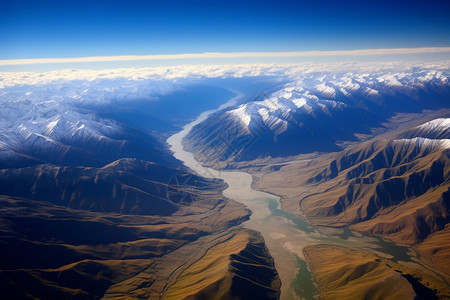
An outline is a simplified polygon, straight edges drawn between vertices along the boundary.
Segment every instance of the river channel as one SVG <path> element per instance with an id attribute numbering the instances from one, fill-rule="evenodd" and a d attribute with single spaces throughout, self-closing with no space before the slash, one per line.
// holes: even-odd
<path id="1" fill-rule="evenodd" d="M 223 180 L 228 184 L 228 188 L 223 191 L 224 196 L 244 204 L 253 212 L 250 219 L 241 225 L 261 233 L 273 258 L 282 283 L 281 294 L 281 299 L 316 299 L 318 289 L 309 270 L 303 252 L 304 246 L 327 243 L 332 244 L 340 244 L 375 250 L 381 255 L 400 261 L 410 260 L 409 253 L 409 248 L 400 246 L 374 237 L 366 237 L 354 234 L 349 230 L 338 229 L 335 233 L 324 235 L 323 231 L 310 225 L 304 220 L 281 210 L 278 196 L 252 189 L 252 175 L 239 171 L 220 171 L 205 167 L 195 159 L 192 153 L 184 151 L 182 144 L 183 139 L 195 125 L 200 123 L 213 113 L 232 105 L 236 104 L 243 95 L 238 95 L 215 110 L 206 111 L 201 114 L 192 122 L 184 126 L 183 130 L 171 136 L 167 141 L 170 146 L 174 156 L 199 175 L 208 178 L 218 178 Z"/>

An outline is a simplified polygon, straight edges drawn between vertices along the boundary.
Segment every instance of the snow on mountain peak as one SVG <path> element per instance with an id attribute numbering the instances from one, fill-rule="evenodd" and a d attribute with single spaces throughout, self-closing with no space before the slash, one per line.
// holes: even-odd
<path id="1" fill-rule="evenodd" d="M 331 87 L 326 85 L 325 83 L 320 83 L 322 84 L 316 85 L 316 89 L 323 98 L 333 99 L 336 97 L 336 93 L 335 89 Z"/>
<path id="2" fill-rule="evenodd" d="M 59 120 L 59 119 L 58 117 L 55 121 L 49 122 L 47 126 L 45 127 L 47 128 L 45 132 L 46 135 L 50 135 L 53 131 L 54 127 L 58 124 Z"/>
<path id="3" fill-rule="evenodd" d="M 433 150 L 437 148 L 442 149 L 450 149 L 450 139 L 431 139 L 419 137 L 415 137 L 417 138 L 407 139 L 399 139 L 393 140 L 394 144 L 406 144 L 413 145 L 419 149 L 421 150 L 425 150 L 429 151 Z"/>
<path id="4" fill-rule="evenodd" d="M 403 72 L 395 73 L 390 72 L 382 74 L 373 73 L 339 73 L 335 74 L 325 73 L 311 73 L 299 75 L 292 81 L 270 95 L 265 100 L 248 102 L 228 112 L 247 129 L 253 120 L 260 120 L 276 135 L 286 131 L 289 126 L 299 126 L 300 122 L 294 121 L 301 114 L 315 117 L 319 114 L 323 113 L 331 117 L 337 109 L 341 110 L 356 101 L 356 105 L 360 105 L 361 101 L 365 99 L 378 105 L 382 105 L 384 99 L 388 96 L 405 95 L 413 99 L 418 99 L 419 90 L 427 89 L 422 79 L 419 83 L 417 79 L 424 75 L 430 84 L 441 84 L 443 72 L 421 71 L 414 73 Z M 435 82 L 438 77 L 440 82 Z"/>
<path id="5" fill-rule="evenodd" d="M 270 65 L 258 66 L 244 65 L 246 66 L 207 67 L 202 71 L 194 71 L 195 67 L 177 67 L 147 70 L 129 69 L 125 70 L 85 71 L 58 71 L 41 74 L 12 74 L 0 73 L 0 140 L 10 149 L 25 149 L 29 139 L 39 138 L 55 142 L 79 144 L 79 141 L 107 139 L 123 130 L 118 124 L 110 120 L 99 118 L 95 113 L 93 107 L 110 105 L 117 101 L 154 100 L 157 96 L 179 89 L 195 80 L 206 77 L 234 77 L 270 75 L 288 81 L 279 90 L 268 95 L 265 100 L 249 102 L 233 108 L 225 113 L 249 131 L 253 121 L 260 122 L 276 135 L 283 133 L 290 127 L 302 127 L 306 118 L 315 118 L 324 114 L 331 117 L 338 111 L 350 106 L 364 105 L 362 100 L 377 104 L 387 95 L 403 94 L 409 96 L 416 96 L 420 90 L 432 89 L 439 85 L 448 85 L 448 68 L 435 71 L 426 69 L 415 72 L 406 72 L 404 67 L 400 68 L 405 72 L 379 72 L 384 68 L 372 65 L 363 67 L 352 66 L 356 71 L 342 70 L 342 65 L 331 67 L 327 65 L 315 66 L 308 65 L 282 66 Z M 179 79 L 191 76 L 186 82 Z M 444 130 L 448 130 L 447 121 Z"/>
<path id="6" fill-rule="evenodd" d="M 300 108 L 306 105 L 307 101 L 305 98 L 301 98 L 297 99 L 292 99 L 292 101 L 297 108 Z"/>
<path id="7" fill-rule="evenodd" d="M 450 118 L 438 118 L 420 125 L 416 127 L 420 129 L 442 131 L 446 131 L 450 129 Z"/>
<path id="8" fill-rule="evenodd" d="M 251 119 L 250 115 L 246 112 L 246 105 L 242 104 L 237 108 L 233 110 L 226 112 L 234 116 L 242 122 L 242 124 L 246 126 L 247 127 L 249 126 Z"/>

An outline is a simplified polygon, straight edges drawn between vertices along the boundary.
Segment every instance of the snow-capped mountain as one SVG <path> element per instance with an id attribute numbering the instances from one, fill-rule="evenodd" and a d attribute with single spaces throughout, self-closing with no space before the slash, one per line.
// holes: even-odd
<path id="1" fill-rule="evenodd" d="M 340 73 L 336 74 L 314 73 L 307 75 L 300 75 L 293 81 L 260 101 L 249 102 L 216 114 L 195 127 L 187 137 L 186 142 L 188 149 L 197 153 L 197 157 L 202 160 L 226 160 L 232 157 L 242 159 L 250 159 L 260 156 L 292 155 L 316 151 L 339 151 L 339 142 L 356 140 L 355 134 L 366 134 L 397 112 L 419 112 L 426 109 L 447 107 L 450 90 L 448 73 L 434 71 L 420 72 L 379 74 L 373 73 Z M 229 140 L 223 143 L 225 135 Z"/>
<path id="2" fill-rule="evenodd" d="M 163 145 L 151 134 L 132 128 L 125 122 L 102 116 L 102 110 L 120 105 L 131 108 L 136 101 L 148 103 L 158 103 L 157 97 L 179 89 L 167 80 L 156 85 L 153 81 L 122 80 L 73 81 L 60 81 L 37 85 L 4 87 L 0 94 L 0 168 L 19 167 L 42 163 L 68 165 L 100 166 L 123 157 L 132 157 L 155 161 L 172 161 L 171 156 L 163 150 Z"/>
<path id="3" fill-rule="evenodd" d="M 127 78 L 129 77 L 65 80 L 65 78 L 40 81 L 40 76 L 47 77 L 50 73 L 36 74 L 24 74 L 23 76 L 36 79 L 37 83 L 27 85 L 22 82 L 8 83 L 8 78 L 14 76 L 0 73 L 0 168 L 26 166 L 38 163 L 51 163 L 67 165 L 100 166 L 123 157 L 131 157 L 160 162 L 174 159 L 164 148 L 163 135 L 178 129 L 189 120 L 201 112 L 218 106 L 234 95 L 229 89 L 214 84 L 214 80 L 178 79 Z"/>
<path id="4" fill-rule="evenodd" d="M 118 135 L 122 130 L 119 125 L 107 120 L 96 118 L 93 113 L 79 113 L 72 106 L 53 100 L 46 100 L 42 101 L 12 101 L 3 103 L 1 113 L 2 117 L 0 124 L 2 130 L 0 134 L 2 142 L 2 152 L 11 153 L 18 153 L 32 157 L 38 160 L 60 162 L 74 158 L 78 155 L 93 159 L 95 149 L 100 149 L 102 144 L 117 148 L 122 147 L 125 141 L 111 138 Z"/>
<path id="5" fill-rule="evenodd" d="M 0 150 L 3 166 L 14 165 L 27 165 L 32 162 L 49 163 L 68 165 L 101 165 L 122 157 L 142 157 L 143 148 L 151 149 L 156 146 L 156 140 L 150 136 L 144 139 L 130 129 L 114 121 L 99 117 L 94 111 L 82 110 L 67 103 L 50 100 L 36 101 L 31 103 L 26 101 L 14 101 L 3 103 L 1 112 L 2 116 L 0 123 L 1 128 L 0 137 L 1 141 Z M 133 148 L 132 145 L 142 143 L 143 147 Z M 147 159 L 151 156 L 151 151 L 148 151 Z"/>
<path id="6" fill-rule="evenodd" d="M 425 137 L 435 139 L 450 139 L 450 118 L 437 118 L 439 119 L 432 120 L 405 132 L 400 137 L 404 138 Z"/>

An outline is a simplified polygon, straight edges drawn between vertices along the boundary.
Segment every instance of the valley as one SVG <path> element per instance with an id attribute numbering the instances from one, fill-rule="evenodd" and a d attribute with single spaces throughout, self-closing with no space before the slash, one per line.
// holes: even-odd
<path id="1" fill-rule="evenodd" d="M 194 153 L 187 158 L 192 166 L 202 163 L 219 171 L 193 169 L 224 180 L 230 187 L 223 193 L 243 203 L 253 211 L 251 219 L 243 225 L 261 232 L 273 257 L 282 282 L 281 299 L 292 299 L 306 295 L 311 298 L 318 294 L 325 299 L 345 298 L 354 299 L 396 296 L 389 291 L 392 287 L 377 284 L 393 284 L 398 276 L 398 285 L 404 286 L 396 297 L 409 298 L 420 297 L 428 299 L 449 297 L 449 276 L 436 258 L 444 264 L 448 259 L 446 232 L 449 219 L 449 194 L 448 109 L 444 99 L 436 106 L 442 108 L 419 112 L 409 108 L 380 106 L 379 112 L 372 107 L 370 111 L 374 117 L 351 121 L 361 129 L 352 139 L 339 141 L 343 136 L 326 139 L 335 142 L 334 148 L 322 148 L 317 144 L 312 143 L 316 150 L 306 149 L 304 154 L 289 156 L 285 149 L 298 148 L 297 141 L 308 143 L 298 132 L 294 141 L 289 135 L 289 128 L 296 126 L 295 120 L 306 120 L 295 115 L 305 106 L 292 107 L 282 101 L 296 103 L 292 89 L 286 89 L 262 100 L 214 113 L 199 125 L 194 126 L 183 141 L 187 150 Z M 300 282 L 307 282 L 309 276 L 295 259 L 307 260 L 316 281 L 298 294 Z M 311 130 L 323 121 L 313 110 L 310 114 L 318 119 L 299 130 Z M 263 105 L 275 113 L 273 118 L 260 119 Z M 258 195 L 250 193 L 244 183 L 266 193 Z M 234 135 L 234 144 L 225 142 L 226 135 Z M 366 132 L 364 124 L 379 124 Z M 340 127 L 343 121 L 332 116 L 332 120 Z M 250 173 L 253 179 L 246 179 L 242 171 Z M 332 263 L 342 256 L 342 265 Z M 372 289 L 380 289 L 384 295 L 377 295 Z M 329 94 L 322 97 L 336 99 L 337 95 Z M 385 98 L 379 95 L 376 106 Z M 306 290 L 314 290 L 315 283 L 317 291 L 307 294 Z M 329 269 L 317 266 L 323 262 Z M 321 276 L 331 276 L 336 271 L 335 279 Z M 287 141 L 279 139 L 286 133 Z M 349 272 L 346 280 L 342 272 Z M 340 105 L 344 110 L 348 102 Z M 325 112 L 326 106 L 318 106 Z M 347 265 L 348 271 L 344 271 L 343 265 Z M 322 136 L 319 130 L 315 135 Z M 336 285 L 330 285 L 336 279 Z"/>
<path id="2" fill-rule="evenodd" d="M 17 0 L 0 2 L 0 300 L 383 300 L 450 300 L 450 0 L 412 1 L 321 1 L 91 0 Z"/>
<path id="3" fill-rule="evenodd" d="M 377 213 L 364 219 L 363 212 L 378 190 L 352 191 L 351 200 L 343 196 L 350 188 L 346 184 L 354 178 L 347 173 L 344 177 L 335 176 L 329 184 L 316 184 L 317 177 L 312 174 L 331 174 L 322 171 L 324 166 L 333 166 L 335 160 L 329 158 L 338 156 L 342 165 L 346 158 L 341 153 L 311 157 L 300 156 L 283 160 L 261 160 L 250 163 L 251 168 L 246 169 L 246 163 L 236 163 L 235 167 L 250 172 L 254 175 L 254 188 L 281 196 L 281 208 L 314 225 L 315 229 L 328 236 L 303 248 L 303 252 L 320 287 L 322 299 L 345 298 L 353 298 L 375 297 L 376 293 L 371 288 L 387 292 L 390 288 L 376 285 L 376 281 L 393 283 L 394 279 L 389 276 L 400 273 L 406 278 L 412 277 L 418 279 L 415 286 L 404 282 L 410 291 L 415 291 L 409 297 L 406 289 L 401 297 L 405 298 L 418 296 L 428 299 L 449 297 L 449 277 L 444 264 L 448 259 L 448 241 L 445 236 L 448 229 L 448 167 L 434 171 L 440 173 L 433 175 L 425 175 L 435 179 L 421 179 L 421 184 L 410 182 L 421 187 L 427 187 L 423 182 L 431 181 L 434 185 L 408 194 L 408 186 L 386 189 L 391 193 L 406 193 L 407 199 L 393 196 L 398 202 L 383 203 L 381 208 L 377 208 Z M 431 174 L 427 171 L 432 164 L 439 165 L 445 147 L 437 146 L 437 149 L 429 151 L 406 149 L 411 158 L 423 155 L 423 166 L 418 162 L 413 162 L 414 170 L 420 174 Z M 363 167 L 355 163 L 346 161 L 353 170 L 365 170 L 374 177 L 368 177 L 366 185 L 373 184 L 377 168 L 372 165 Z M 371 236 L 378 236 L 403 246 L 406 251 L 400 249 L 392 243 L 388 245 L 380 240 L 365 244 L 364 239 L 351 243 L 358 239 Z M 342 203 L 352 206 L 361 205 L 354 208 L 344 208 L 340 211 L 334 207 L 342 199 L 346 199 Z M 348 260 L 340 265 L 335 263 L 339 255 Z M 403 161 L 401 170 L 408 175 L 408 164 Z M 350 279 L 345 280 L 343 273 L 345 268 L 349 271 Z M 354 292 L 367 290 L 367 295 L 358 295 Z M 372 149 L 371 157 L 377 157 L 376 147 Z M 385 264 L 391 266 L 383 271 L 378 268 Z M 394 296 L 389 291 L 388 295 L 377 295 L 383 298 Z M 374 161 L 363 157 L 361 161 L 366 163 Z M 385 141 L 383 134 L 375 139 Z M 336 278 L 330 279 L 332 272 L 336 272 Z M 410 177 L 414 178 L 416 173 L 409 171 Z M 381 167 L 384 174 L 389 170 L 385 167 Z M 382 183 L 389 179 L 385 174 Z M 380 199 L 390 199 L 388 195 Z M 351 150 L 343 153 L 355 153 Z M 372 257 L 368 266 L 368 257 Z M 315 264 L 323 264 L 321 268 Z M 375 267 L 374 261 L 380 266 Z M 401 154 L 397 157 L 407 157 Z M 391 152 L 390 157 L 396 156 Z M 392 131 L 386 135 L 391 136 Z M 400 174 L 396 172 L 397 179 Z M 360 149 L 356 146 L 352 149 Z"/>
<path id="4" fill-rule="evenodd" d="M 72 86 L 62 83 L 34 86 L 24 95 L 18 87 L 6 88 L 3 97 L 0 142 L 0 273 L 2 290 L 12 298 L 149 299 L 309 299 L 412 298 L 443 299 L 450 297 L 448 230 L 450 198 L 449 147 L 448 74 L 441 71 L 415 69 L 411 72 L 337 72 L 314 72 L 283 77 L 213 78 L 156 81 L 148 80 L 127 81 L 111 95 L 111 87 L 121 81 L 100 80 Z M 48 96 L 65 89 L 68 98 Z M 194 103 L 187 110 L 181 108 L 183 101 Z"/>
<path id="5" fill-rule="evenodd" d="M 200 283 L 206 290 L 200 289 L 194 294 L 213 295 L 215 285 L 223 285 L 225 290 L 239 293 L 245 291 L 273 299 L 278 298 L 280 283 L 272 260 L 259 233 L 235 227 L 250 218 L 251 212 L 243 205 L 220 194 L 227 187 L 222 181 L 198 176 L 173 157 L 163 139 L 188 117 L 216 104 L 208 100 L 214 94 L 218 104 L 234 93 L 214 86 L 193 84 L 180 87 L 183 92 L 157 96 L 167 97 L 167 101 L 120 102 L 116 97 L 115 103 L 90 102 L 85 94 L 82 102 L 56 99 L 48 101 L 44 95 L 48 86 L 32 88 L 34 96 L 9 91 L 9 101 L 2 100 L 0 144 L 0 284 L 3 296 L 13 299 L 54 299 L 145 298 L 156 299 L 179 288 L 178 277 L 205 255 L 222 267 L 216 278 Z M 161 114 L 177 101 L 188 101 L 189 96 L 197 100 L 197 106 L 191 106 L 191 111 L 173 112 L 170 118 Z M 105 83 L 100 81 L 90 92 L 95 96 Z M 245 270 L 250 261 L 260 275 L 253 275 L 253 269 Z M 21 109 L 29 111 L 21 114 L 17 112 Z M 228 273 L 228 268 L 236 268 Z"/>
<path id="6" fill-rule="evenodd" d="M 323 224 L 316 224 L 307 216 L 306 220 L 317 226 L 310 225 L 304 220 L 305 216 L 298 206 L 298 214 L 286 213 L 294 210 L 289 207 L 285 209 L 286 197 L 298 199 L 299 189 L 304 189 L 311 192 L 311 187 L 307 181 L 302 184 L 300 175 L 292 172 L 305 171 L 305 164 L 314 166 L 314 170 L 320 169 L 320 164 L 313 164 L 309 158 L 295 162 L 285 161 L 286 167 L 281 167 L 274 172 L 270 160 L 251 162 L 237 162 L 234 167 L 251 172 L 252 177 L 245 173 L 231 170 L 219 171 L 202 166 L 191 153 L 184 151 L 180 142 L 198 122 L 194 122 L 185 127 L 183 131 L 169 139 L 176 157 L 181 160 L 192 169 L 206 177 L 221 178 L 228 184 L 228 188 L 224 191 L 224 195 L 245 204 L 253 212 L 250 220 L 244 223 L 245 227 L 261 232 L 273 257 L 282 282 L 281 299 L 293 299 L 297 297 L 302 297 L 305 290 L 314 290 L 310 295 L 311 298 L 317 295 L 317 289 L 312 281 L 307 288 L 299 289 L 293 278 L 300 277 L 299 281 L 303 283 L 308 276 L 305 269 L 301 275 L 301 260 L 307 260 L 311 263 L 317 259 L 307 255 L 308 251 L 315 251 L 315 247 L 324 247 L 323 242 L 333 249 L 338 245 L 342 246 L 355 247 L 366 253 L 374 253 L 384 258 L 386 262 L 399 262 L 403 264 L 408 264 L 410 268 L 401 268 L 406 277 L 421 278 L 415 288 L 431 284 L 432 288 L 429 292 L 434 295 L 438 292 L 439 297 L 445 298 L 450 295 L 448 287 L 448 278 L 431 270 L 432 266 L 427 265 L 423 268 L 424 262 L 417 258 L 417 253 L 406 247 L 400 247 L 392 242 L 386 243 L 368 236 L 358 235 L 349 232 L 331 231 L 326 229 Z M 408 281 L 404 278 L 405 290 L 399 292 L 402 297 L 413 297 L 417 295 L 414 289 Z M 350 298 L 353 289 L 360 289 L 358 282 L 355 287 L 346 287 L 350 290 L 346 296 Z M 349 258 L 345 251 L 344 258 L 354 262 L 357 257 Z M 273 194 L 257 192 L 251 188 L 260 189 Z M 370 273 L 367 280 L 373 284 L 373 279 Z M 272 194 L 282 195 L 280 208 L 279 197 Z M 391 276 L 387 272 L 382 279 Z M 333 225 L 338 228 L 342 228 L 341 224 Z M 319 156 L 315 159 L 320 161 L 323 157 Z M 381 272 L 375 271 L 376 277 Z M 364 270 L 358 277 L 366 273 Z M 360 268 L 358 263 L 354 268 Z M 374 288 L 370 283 L 368 288 Z M 325 215 L 318 219 L 323 220 Z M 319 196 L 324 192 L 318 192 Z M 324 258 L 316 258 L 320 261 Z M 199 121 L 205 118 L 201 117 Z"/>
<path id="7" fill-rule="evenodd" d="M 317 231 L 326 236 L 316 236 L 316 241 L 303 243 L 303 252 L 319 285 L 322 299 L 376 297 L 375 290 L 386 291 L 387 295 L 377 295 L 383 298 L 394 296 L 389 287 L 377 286 L 377 280 L 391 284 L 396 281 L 389 276 L 401 273 L 406 288 L 401 297 L 406 298 L 418 296 L 428 299 L 449 297 L 449 277 L 444 263 L 449 259 L 447 232 L 448 228 L 449 204 L 448 191 L 449 187 L 448 148 L 444 143 L 448 131 L 444 124 L 448 119 L 435 117 L 449 114 L 445 111 L 418 118 L 407 118 L 409 122 L 393 123 L 386 127 L 395 128 L 342 152 L 330 154 L 303 155 L 282 159 L 262 159 L 249 162 L 236 162 L 232 167 L 253 174 L 253 188 L 281 196 L 281 208 L 301 219 L 307 220 Z M 389 140 L 409 134 L 413 139 L 413 148 L 402 140 L 400 145 L 392 144 L 393 149 L 385 150 Z M 398 187 L 371 188 L 379 182 L 387 185 L 392 175 L 396 181 L 406 175 L 405 183 Z M 405 245 L 404 251 L 390 245 L 374 240 L 372 244 L 362 237 L 379 236 L 400 245 Z M 420 134 L 411 136 L 410 132 L 417 132 L 416 128 L 427 128 L 425 138 L 434 136 L 445 137 L 437 142 L 420 140 Z M 378 204 L 373 215 L 368 215 L 371 203 Z M 335 263 L 340 254 L 344 260 L 342 267 Z M 350 277 L 346 280 L 343 274 L 345 267 Z M 419 280 L 411 286 L 411 279 L 408 275 Z M 379 268 L 383 265 L 389 266 L 384 272 Z M 383 195 L 377 200 L 377 193 L 389 193 Z M 284 246 L 291 247 L 290 240 Z M 336 279 L 330 277 L 336 271 Z M 366 295 L 354 293 L 366 291 Z M 353 190 L 354 185 L 360 190 Z M 323 269 L 316 264 L 323 264 Z"/>

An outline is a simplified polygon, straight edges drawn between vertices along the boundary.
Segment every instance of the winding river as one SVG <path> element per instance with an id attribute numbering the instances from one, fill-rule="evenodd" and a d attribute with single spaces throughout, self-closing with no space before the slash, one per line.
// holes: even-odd
<path id="1" fill-rule="evenodd" d="M 192 128 L 204 120 L 210 115 L 215 112 L 237 103 L 244 95 L 238 95 L 215 110 L 206 111 L 201 114 L 192 122 L 184 126 L 183 130 L 173 135 L 167 140 L 176 158 L 183 161 L 185 165 L 201 176 L 211 178 L 218 178 L 223 180 L 228 184 L 228 188 L 223 191 L 224 196 L 244 204 L 253 212 L 250 219 L 241 226 L 261 232 L 268 248 L 273 258 L 282 283 L 281 294 L 281 299 L 315 299 L 314 296 L 318 294 L 318 290 L 308 269 L 303 253 L 304 246 L 323 243 L 345 244 L 374 249 L 382 255 L 398 260 L 409 260 L 408 248 L 400 246 L 371 237 L 354 236 L 349 230 L 341 231 L 339 235 L 325 235 L 302 219 L 285 212 L 280 209 L 279 197 L 274 195 L 252 189 L 252 177 L 249 173 L 234 171 L 220 171 L 205 167 L 195 159 L 192 153 L 184 151 L 182 141 Z"/>

